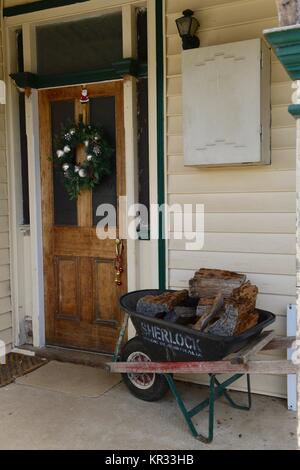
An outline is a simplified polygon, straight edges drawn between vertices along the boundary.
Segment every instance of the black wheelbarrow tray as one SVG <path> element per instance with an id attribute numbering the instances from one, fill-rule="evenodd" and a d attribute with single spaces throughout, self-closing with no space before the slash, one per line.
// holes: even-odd
<path id="1" fill-rule="evenodd" d="M 238 351 L 248 344 L 250 340 L 260 335 L 264 329 L 275 321 L 275 315 L 269 312 L 261 310 L 257 310 L 259 315 L 259 320 L 256 326 L 248 330 L 239 336 L 226 337 L 203 333 L 183 325 L 172 323 L 156 317 L 150 317 L 144 314 L 137 313 L 137 304 L 140 299 L 149 295 L 159 295 L 167 291 L 155 290 L 144 290 L 130 293 L 123 296 L 120 300 L 121 307 L 129 314 L 138 335 L 149 349 L 153 358 L 158 361 L 162 362 L 166 361 L 171 362 L 200 361 L 215 361 L 220 360 L 232 353 Z M 190 298 L 184 305 L 190 305 L 196 301 Z"/>
<path id="2" fill-rule="evenodd" d="M 137 313 L 136 309 L 139 299 L 148 295 L 158 295 L 167 291 L 157 290 L 141 290 L 124 295 L 120 300 L 121 307 L 126 313 L 117 344 L 113 362 L 107 364 L 107 368 L 110 372 L 122 373 L 124 381 L 130 392 L 138 398 L 147 401 L 156 401 L 163 397 L 170 388 L 193 436 L 203 442 L 208 443 L 213 440 L 214 428 L 214 411 L 215 403 L 220 397 L 224 397 L 232 407 L 242 410 L 250 410 L 251 404 L 250 373 L 285 374 L 295 373 L 295 367 L 291 361 L 251 361 L 250 356 L 269 346 L 274 339 L 276 346 L 269 349 L 285 349 L 291 346 L 292 338 L 283 338 L 279 345 L 273 331 L 263 332 L 266 327 L 274 322 L 276 318 L 274 314 L 258 309 L 259 317 L 258 324 L 241 335 L 234 337 L 223 337 L 202 333 L 191 328 Z M 209 397 L 193 408 L 188 410 L 177 387 L 173 378 L 173 374 L 202 374 L 208 374 L 210 378 L 209 387 Z M 229 394 L 227 389 L 235 382 L 245 376 L 247 381 L 247 405 L 237 404 Z M 209 408 L 209 419 L 207 436 L 199 434 L 193 422 L 193 418 L 207 407 Z M 138 335 L 125 344 L 120 352 L 129 317 L 130 317 Z M 222 382 L 217 379 L 217 374 L 229 373 L 234 375 Z M 191 298 L 187 303 L 194 302 Z"/>

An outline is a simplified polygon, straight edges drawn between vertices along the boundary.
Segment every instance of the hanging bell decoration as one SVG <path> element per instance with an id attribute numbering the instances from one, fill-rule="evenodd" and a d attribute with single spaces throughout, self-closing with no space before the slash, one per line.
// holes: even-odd
<path id="1" fill-rule="evenodd" d="M 118 287 L 122 285 L 121 277 L 123 272 L 124 272 L 123 265 L 123 247 L 124 249 L 123 241 L 117 238 L 116 243 L 116 250 L 115 269 L 115 283 Z"/>

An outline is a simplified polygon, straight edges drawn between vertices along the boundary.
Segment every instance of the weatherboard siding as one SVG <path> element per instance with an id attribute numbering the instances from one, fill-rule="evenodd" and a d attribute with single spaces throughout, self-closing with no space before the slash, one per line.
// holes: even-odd
<path id="1" fill-rule="evenodd" d="M 181 52 L 181 42 L 176 29 L 175 20 L 185 8 L 193 8 L 200 23 L 199 35 L 202 47 L 262 37 L 262 30 L 278 26 L 276 5 L 274 0 L 166 0 L 166 135 L 167 199 L 169 204 L 205 204 L 205 248 L 199 252 L 186 252 L 184 241 L 171 239 L 168 248 L 168 287 L 177 289 L 186 287 L 195 270 L 202 267 L 229 269 L 246 273 L 249 279 L 259 286 L 258 307 L 271 310 L 277 315 L 275 329 L 277 334 L 286 334 L 286 312 L 288 303 L 296 303 L 296 238 L 295 234 L 296 212 L 296 139 L 295 122 L 286 109 L 291 101 L 291 82 L 280 64 L 272 54 L 272 164 L 268 166 L 209 168 L 185 167 L 183 158 Z M 253 387 L 255 392 L 282 396 L 286 396 L 286 381 L 284 377 L 258 377 L 253 379 Z M 172 217 L 169 229 L 173 239 Z M 239 387 L 244 388 L 242 381 Z"/>
<path id="2" fill-rule="evenodd" d="M 9 239 L 9 224 L 8 201 L 8 185 L 5 134 L 5 106 L 0 103 L 0 341 L 4 341 L 8 351 L 11 347 L 13 342 L 12 331 L 12 316 L 10 290 L 10 262 Z M 3 79 L 3 65 L 2 42 L 2 32 L 1 30 L 0 39 L 0 79 Z"/>

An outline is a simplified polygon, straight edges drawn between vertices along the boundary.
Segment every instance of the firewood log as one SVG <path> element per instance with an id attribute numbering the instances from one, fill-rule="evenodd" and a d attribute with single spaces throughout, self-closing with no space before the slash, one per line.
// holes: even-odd
<path id="1" fill-rule="evenodd" d="M 216 297 L 212 306 L 208 312 L 200 317 L 200 318 L 194 326 L 194 330 L 195 329 L 201 332 L 205 330 L 209 323 L 214 320 L 220 311 L 224 304 L 224 298 L 221 292 Z"/>
<path id="2" fill-rule="evenodd" d="M 246 317 L 242 318 L 239 318 L 236 327 L 234 331 L 234 336 L 238 336 L 240 335 L 251 328 L 255 327 L 257 324 L 259 319 L 259 315 L 256 311 Z"/>
<path id="3" fill-rule="evenodd" d="M 221 292 L 225 298 L 229 297 L 234 289 L 241 286 L 246 280 L 246 276 L 244 275 L 228 271 L 208 269 L 201 269 L 195 273 L 194 278 L 189 281 L 189 292 L 191 297 L 198 298 L 215 298 Z"/>
<path id="4" fill-rule="evenodd" d="M 200 298 L 200 299 L 197 306 L 196 314 L 199 318 L 200 317 L 210 312 L 215 300 L 215 297 L 207 297 L 203 298 Z"/>
<path id="5" fill-rule="evenodd" d="M 143 314 L 154 315 L 158 313 L 165 312 L 169 312 L 177 306 L 182 304 L 188 297 L 188 291 L 186 290 L 175 292 L 166 292 L 158 296 L 149 295 L 142 298 L 138 301 L 137 306 L 137 312 Z"/>
<path id="6" fill-rule="evenodd" d="M 230 305 L 238 311 L 238 318 L 236 326 L 234 331 L 234 335 L 238 335 L 242 333 L 248 329 L 256 325 L 258 320 L 258 315 L 256 311 L 256 304 L 258 292 L 258 288 L 249 282 L 247 282 L 241 286 L 241 288 L 234 290 L 232 295 L 227 301 L 226 305 Z"/>
<path id="7" fill-rule="evenodd" d="M 208 333 L 220 336 L 233 336 L 235 331 L 238 320 L 238 310 L 230 305 L 225 306 L 225 312 L 223 312 L 218 320 L 211 325 L 206 328 L 205 332 Z"/>
<path id="8" fill-rule="evenodd" d="M 220 313 L 220 318 L 208 325 L 204 332 L 222 336 L 237 336 L 248 330 L 257 324 L 259 316 L 255 309 L 258 291 L 257 287 L 248 282 L 234 290 L 230 298 L 226 299 L 224 308 Z"/>

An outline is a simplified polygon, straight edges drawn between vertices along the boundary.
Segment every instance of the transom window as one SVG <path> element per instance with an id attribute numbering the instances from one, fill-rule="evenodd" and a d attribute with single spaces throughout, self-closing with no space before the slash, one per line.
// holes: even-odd
<path id="1" fill-rule="evenodd" d="M 97 70 L 110 67 L 112 63 L 122 59 L 122 12 L 117 12 L 83 20 L 39 26 L 36 31 L 37 45 L 37 68 L 39 74 L 54 74 L 71 73 Z"/>

